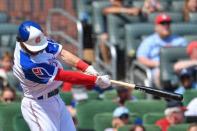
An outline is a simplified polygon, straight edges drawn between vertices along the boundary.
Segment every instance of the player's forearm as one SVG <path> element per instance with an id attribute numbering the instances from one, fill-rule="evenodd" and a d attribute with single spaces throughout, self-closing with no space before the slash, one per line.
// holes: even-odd
<path id="1" fill-rule="evenodd" d="M 58 69 L 58 71 L 56 75 L 55 80 L 60 81 L 68 82 L 73 84 L 82 85 L 92 85 L 92 86 L 94 85 L 97 78 L 96 76 L 84 74 L 79 72 L 71 71 L 66 71 L 62 69 Z"/>
<path id="2" fill-rule="evenodd" d="M 139 57 L 138 60 L 139 62 L 146 66 L 150 68 L 154 68 L 159 66 L 159 62 L 151 60 L 147 58 L 141 57 Z"/>
<path id="3" fill-rule="evenodd" d="M 178 62 L 174 65 L 174 69 L 175 71 L 179 71 L 185 68 L 187 68 L 197 65 L 197 61 L 195 60 L 188 60 L 184 61 L 180 61 Z"/>
<path id="4" fill-rule="evenodd" d="M 61 52 L 61 59 L 66 63 L 72 66 L 72 67 L 76 67 L 78 69 L 82 71 L 85 71 L 88 67 L 89 65 L 76 56 L 69 52 L 63 49 Z"/>

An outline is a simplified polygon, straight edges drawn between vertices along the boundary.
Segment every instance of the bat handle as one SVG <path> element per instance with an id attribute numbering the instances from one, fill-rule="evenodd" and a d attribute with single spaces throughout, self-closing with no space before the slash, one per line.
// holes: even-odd
<path id="1" fill-rule="evenodd" d="M 160 97 L 163 97 L 167 99 L 171 99 L 181 101 L 183 100 L 183 96 L 180 94 L 168 92 L 157 89 L 144 86 L 139 85 L 135 85 L 135 89 L 143 91 L 150 94 L 156 95 Z"/>

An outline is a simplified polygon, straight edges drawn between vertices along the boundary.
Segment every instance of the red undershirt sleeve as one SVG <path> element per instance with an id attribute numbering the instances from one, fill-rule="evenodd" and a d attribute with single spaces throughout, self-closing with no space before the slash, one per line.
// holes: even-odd
<path id="1" fill-rule="evenodd" d="M 79 72 L 73 71 L 66 71 L 64 70 L 59 68 L 54 80 L 66 82 L 68 82 L 72 84 L 83 85 L 88 86 L 86 85 L 91 86 L 95 85 L 95 82 L 97 78 L 96 76 L 84 74 Z"/>

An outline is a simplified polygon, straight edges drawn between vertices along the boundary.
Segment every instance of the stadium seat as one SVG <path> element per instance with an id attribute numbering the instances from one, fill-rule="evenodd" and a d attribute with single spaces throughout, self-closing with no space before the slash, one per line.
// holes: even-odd
<path id="1" fill-rule="evenodd" d="M 197 23 L 197 13 L 190 13 L 189 16 L 189 22 L 192 23 Z"/>
<path id="2" fill-rule="evenodd" d="M 126 44 L 124 42 L 125 36 L 125 32 L 124 27 L 126 24 L 130 24 L 139 22 L 141 18 L 137 16 L 129 16 L 124 14 L 120 14 L 118 15 L 108 15 L 107 17 L 107 21 L 110 43 L 114 44 L 118 46 L 120 47 L 118 48 L 122 48 L 125 49 Z"/>
<path id="3" fill-rule="evenodd" d="M 179 23 L 183 22 L 183 16 L 181 12 L 164 12 L 167 14 L 170 16 L 171 16 L 172 22 L 179 22 Z M 159 14 L 161 13 L 158 12 L 156 13 L 152 13 L 148 15 L 148 22 L 154 23 L 155 17 Z"/>
<path id="4" fill-rule="evenodd" d="M 77 0 L 76 3 L 76 7 L 77 15 L 79 20 L 86 19 L 87 19 L 89 24 L 92 24 L 92 0 Z"/>
<path id="5" fill-rule="evenodd" d="M 13 128 L 14 130 L 12 131 L 30 131 L 30 130 L 22 115 L 23 114 L 18 114 L 14 116 L 13 121 Z"/>
<path id="6" fill-rule="evenodd" d="M 144 125 L 144 126 L 146 130 L 147 131 L 161 131 L 160 127 L 159 127 L 155 125 Z M 121 127 L 117 130 L 120 131 L 129 131 L 131 129 L 131 125 L 127 125 L 122 127 Z"/>
<path id="7" fill-rule="evenodd" d="M 18 91 L 16 91 L 16 100 L 17 102 L 21 102 L 21 101 L 23 97 L 23 93 Z"/>
<path id="8" fill-rule="evenodd" d="M 133 6 L 140 8 L 142 8 L 144 4 L 144 0 L 133 0 L 132 4 L 133 2 Z M 169 8 L 168 3 L 168 2 L 164 0 L 163 0 L 159 2 L 161 3 L 161 4 L 164 9 L 164 10 L 168 10 L 168 6 Z"/>
<path id="9" fill-rule="evenodd" d="M 183 8 L 184 2 L 183 0 L 173 0 L 171 4 L 171 9 L 169 10 L 176 12 L 182 12 Z"/>
<path id="10" fill-rule="evenodd" d="M 112 100 L 117 99 L 118 95 L 116 90 L 115 89 L 113 90 L 105 91 L 103 94 L 103 99 L 106 100 Z"/>
<path id="11" fill-rule="evenodd" d="M 136 97 L 138 100 L 143 99 L 147 98 L 146 97 L 146 94 L 144 92 L 136 90 L 133 90 L 132 93 L 132 95 Z"/>
<path id="12" fill-rule="evenodd" d="M 186 107 L 192 99 L 196 97 L 197 97 L 197 90 L 186 90 L 184 94 L 183 93 L 184 101 L 183 102 Z"/>
<path id="13" fill-rule="evenodd" d="M 77 115 L 78 125 L 78 129 L 81 130 L 87 131 L 95 129 L 94 128 L 94 123 L 93 119 L 96 114 L 99 113 L 109 112 L 113 112 L 114 110 L 117 106 L 117 104 L 110 101 L 93 100 L 87 100 L 89 101 L 79 103 L 76 108 L 77 112 L 77 113 L 76 117 Z"/>
<path id="14" fill-rule="evenodd" d="M 18 89 L 20 86 L 20 82 L 19 81 L 13 73 L 14 72 L 8 72 L 7 75 L 7 79 L 9 86 L 15 89 Z"/>
<path id="15" fill-rule="evenodd" d="M 14 24 L 10 24 L 4 23 L 5 24 L 0 24 L 0 46 L 4 47 L 8 47 L 13 50 L 15 47 L 16 38 L 18 27 L 18 26 Z"/>
<path id="16" fill-rule="evenodd" d="M 99 96 L 98 92 L 97 92 L 93 90 L 87 92 L 88 98 L 90 100 L 94 99 L 98 99 L 99 97 Z"/>
<path id="17" fill-rule="evenodd" d="M 104 22 L 104 16 L 102 12 L 103 8 L 108 7 L 106 6 L 110 6 L 110 2 L 108 1 L 94 1 L 92 5 L 93 9 L 93 27 L 94 33 L 99 34 L 104 32 L 105 25 L 103 24 L 107 24 Z"/>
<path id="18" fill-rule="evenodd" d="M 195 35 L 184 35 L 184 37 L 188 42 L 188 43 L 192 41 L 196 41 L 197 39 L 197 34 Z"/>
<path id="19" fill-rule="evenodd" d="M 2 12 L 0 12 L 0 24 L 3 23 L 9 22 L 8 21 L 8 15 L 6 13 Z"/>
<path id="20" fill-rule="evenodd" d="M 175 62 L 181 59 L 187 59 L 188 57 L 186 53 L 186 48 L 184 47 L 172 47 L 170 48 L 161 48 L 160 53 L 160 77 L 161 83 L 164 88 L 172 90 L 178 86 L 178 82 L 179 82 L 178 78 L 173 68 Z"/>
<path id="21" fill-rule="evenodd" d="M 156 121 L 164 117 L 164 113 L 162 112 L 160 113 L 148 113 L 143 116 L 143 124 L 155 124 Z"/>
<path id="22" fill-rule="evenodd" d="M 135 57 L 135 54 L 137 49 L 141 42 L 143 38 L 153 33 L 154 31 L 154 26 L 153 24 L 145 23 L 135 23 L 133 24 L 126 24 L 125 26 L 126 34 L 125 39 L 126 43 L 127 55 L 129 55 L 131 51 L 132 53 L 133 51 L 133 56 L 131 57 Z"/>
<path id="23" fill-rule="evenodd" d="M 72 92 L 60 92 L 60 95 L 62 99 L 65 103 L 67 105 L 71 105 L 73 99 Z"/>
<path id="24" fill-rule="evenodd" d="M 103 131 L 107 128 L 112 128 L 112 120 L 113 118 L 112 113 L 98 113 L 100 114 L 96 114 L 94 118 L 94 127 L 95 131 Z M 134 114 L 136 113 L 132 114 L 131 112 L 129 119 L 129 123 L 132 124 L 135 122 L 136 118 L 138 118 L 138 114 Z"/>
<path id="25" fill-rule="evenodd" d="M 171 27 L 172 33 L 175 34 L 183 36 L 186 35 L 196 35 L 197 34 L 197 30 L 193 30 L 197 28 L 197 25 L 196 24 L 182 23 L 174 23 L 176 24 L 172 24 Z"/>
<path id="26" fill-rule="evenodd" d="M 12 121 L 14 116 L 17 114 L 20 114 L 21 113 L 20 108 L 20 103 L 15 103 L 5 104 L 1 103 L 0 106 L 0 126 L 3 130 L 1 131 L 13 131 L 13 121 Z"/>
<path id="27" fill-rule="evenodd" d="M 179 125 L 174 125 L 169 127 L 168 130 L 169 131 L 187 131 L 187 130 L 189 126 L 189 124 L 177 124 Z"/>
<path id="28" fill-rule="evenodd" d="M 166 107 L 166 101 L 162 100 L 139 100 L 137 101 L 128 101 L 125 103 L 126 107 L 130 110 L 131 113 L 136 113 L 140 114 L 141 119 L 142 118 L 144 114 L 152 112 L 158 113 L 159 112 L 164 112 L 164 111 Z"/>
<path id="29" fill-rule="evenodd" d="M 128 65 L 127 69 L 127 73 L 126 75 L 127 79 L 131 80 L 131 81 L 136 83 L 137 84 L 142 84 L 142 85 L 146 84 L 145 82 L 149 79 L 151 79 L 148 74 L 149 69 L 143 65 L 137 62 L 138 61 L 133 61 L 131 60 L 135 60 L 136 54 L 137 49 L 140 44 L 145 37 L 152 34 L 154 31 L 154 25 L 149 23 L 137 23 L 135 24 L 127 24 L 125 27 L 125 32 L 126 52 L 126 57 L 130 60 L 127 65 Z"/>

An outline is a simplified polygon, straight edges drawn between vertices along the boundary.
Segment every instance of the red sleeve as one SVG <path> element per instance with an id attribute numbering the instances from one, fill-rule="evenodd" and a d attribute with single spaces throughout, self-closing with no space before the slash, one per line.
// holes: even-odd
<path id="1" fill-rule="evenodd" d="M 76 66 L 76 68 L 84 72 L 88 67 L 89 65 L 83 61 L 81 60 L 79 60 Z"/>
<path id="2" fill-rule="evenodd" d="M 92 75 L 87 75 L 79 72 L 71 71 L 66 71 L 62 69 L 58 69 L 58 71 L 55 77 L 55 80 L 60 81 L 68 82 L 73 84 L 82 85 L 93 85 L 91 86 L 95 85 L 95 80 L 96 82 L 97 77 Z"/>

